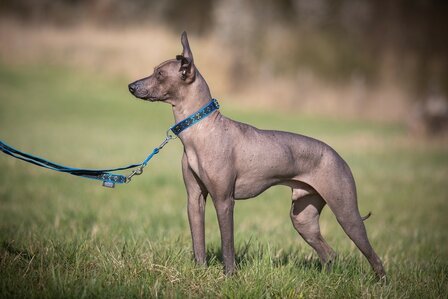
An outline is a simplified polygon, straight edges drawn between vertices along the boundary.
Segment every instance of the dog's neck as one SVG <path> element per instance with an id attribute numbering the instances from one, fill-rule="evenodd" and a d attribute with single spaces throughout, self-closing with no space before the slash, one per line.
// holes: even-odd
<path id="1" fill-rule="evenodd" d="M 189 87 L 186 91 L 176 102 L 172 104 L 172 109 L 176 124 L 199 110 L 209 102 L 211 101 L 212 97 L 208 86 L 204 79 L 197 70 L 195 82 L 194 81 Z"/>
<path id="2" fill-rule="evenodd" d="M 191 115 L 197 112 L 211 101 L 212 97 L 208 86 L 203 77 L 197 71 L 196 79 L 189 87 L 186 93 L 173 104 L 172 105 L 173 114 L 176 122 L 177 123 L 185 119 Z M 220 117 L 221 113 L 217 110 L 199 122 L 183 131 L 179 136 L 180 139 L 185 147 L 195 147 L 195 144 L 203 142 L 203 138 L 197 138 L 198 134 L 201 135 L 204 133 L 204 126 L 209 128 L 205 130 L 210 130 L 210 124 Z"/>

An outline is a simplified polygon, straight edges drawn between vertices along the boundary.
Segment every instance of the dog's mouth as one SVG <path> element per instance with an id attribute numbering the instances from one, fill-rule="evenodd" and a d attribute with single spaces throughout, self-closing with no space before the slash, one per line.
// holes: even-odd
<path id="1" fill-rule="evenodd" d="M 143 100 L 152 102 L 159 101 L 163 101 L 169 98 L 168 94 L 167 93 L 160 95 L 154 94 L 151 90 L 146 88 L 142 88 L 142 86 L 137 85 L 133 83 L 128 87 L 131 94 L 137 98 Z"/>
<path id="2" fill-rule="evenodd" d="M 134 94 L 135 97 L 139 99 L 151 102 L 160 101 L 166 100 L 168 97 L 166 96 L 156 96 L 148 94 L 142 95 L 138 95 Z"/>
<path id="3" fill-rule="evenodd" d="M 140 98 L 146 101 L 154 102 L 159 100 L 159 99 L 158 97 L 151 96 L 147 96 Z"/>

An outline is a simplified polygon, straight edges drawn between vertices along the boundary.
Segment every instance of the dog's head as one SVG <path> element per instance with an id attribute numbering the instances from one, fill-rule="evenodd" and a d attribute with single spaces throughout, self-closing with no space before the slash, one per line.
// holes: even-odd
<path id="1" fill-rule="evenodd" d="M 128 85 L 129 91 L 138 98 L 151 101 L 168 101 L 174 99 L 179 98 L 185 88 L 196 80 L 196 69 L 194 65 L 193 56 L 189 44 L 186 32 L 183 32 L 181 36 L 181 42 L 183 47 L 183 51 L 181 55 L 177 55 L 176 59 L 172 59 L 164 62 L 154 68 L 154 72 L 149 76 L 134 82 Z"/>

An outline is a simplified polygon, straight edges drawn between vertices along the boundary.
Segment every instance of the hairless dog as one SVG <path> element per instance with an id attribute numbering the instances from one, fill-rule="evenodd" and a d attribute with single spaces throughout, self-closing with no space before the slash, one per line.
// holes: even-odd
<path id="1" fill-rule="evenodd" d="M 183 176 L 188 196 L 188 217 L 192 236 L 194 257 L 198 264 L 206 264 L 204 216 L 206 198 L 210 194 L 216 210 L 221 236 L 221 242 L 225 273 L 230 274 L 236 270 L 234 244 L 234 226 L 233 213 L 235 200 L 255 197 L 273 185 L 286 185 L 292 189 L 292 204 L 290 215 L 295 229 L 316 252 L 324 265 L 331 263 L 336 254 L 323 238 L 320 231 L 319 218 L 322 208 L 327 204 L 346 233 L 365 256 L 379 278 L 385 278 L 385 273 L 382 263 L 369 242 L 363 220 L 358 209 L 355 181 L 347 164 L 329 145 L 315 139 L 294 133 L 269 130 L 261 130 L 249 125 L 232 120 L 222 115 L 219 110 L 215 110 L 207 117 L 180 133 L 179 137 L 184 147 L 182 162 Z M 212 99 L 208 85 L 196 67 L 185 31 L 181 37 L 183 52 L 175 58 L 164 62 L 155 68 L 152 75 L 129 84 L 129 91 L 138 98 L 151 101 L 161 101 L 171 104 L 175 120 L 179 122 L 199 110 Z"/>

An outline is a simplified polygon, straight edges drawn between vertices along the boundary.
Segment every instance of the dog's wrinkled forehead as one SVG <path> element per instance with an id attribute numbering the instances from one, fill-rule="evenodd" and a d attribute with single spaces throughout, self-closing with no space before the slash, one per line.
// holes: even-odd
<path id="1" fill-rule="evenodd" d="M 180 64 L 178 60 L 174 59 L 170 59 L 172 60 L 168 60 L 160 64 L 153 69 L 158 70 L 162 70 L 171 72 L 177 71 L 175 72 L 179 71 Z"/>

